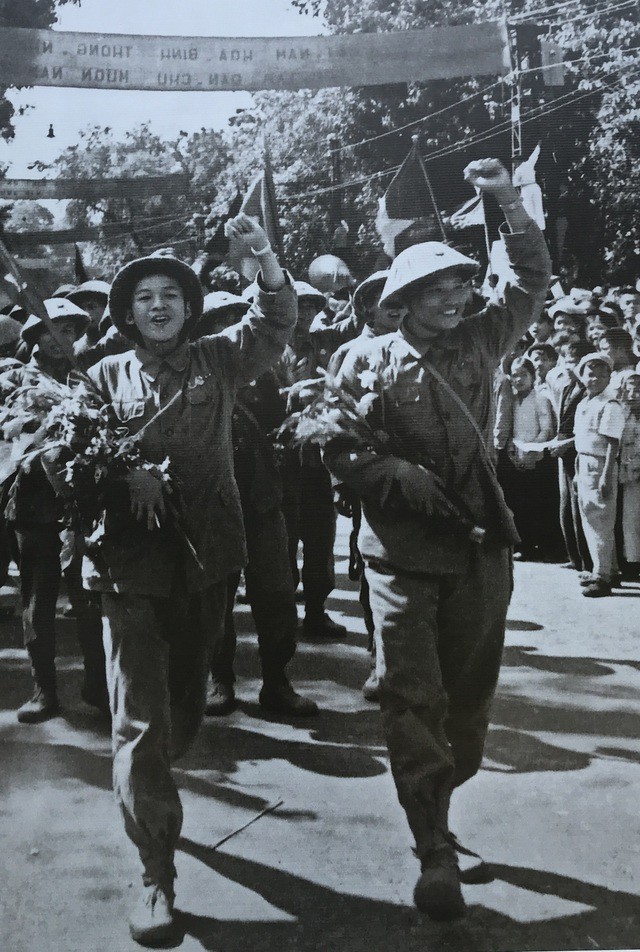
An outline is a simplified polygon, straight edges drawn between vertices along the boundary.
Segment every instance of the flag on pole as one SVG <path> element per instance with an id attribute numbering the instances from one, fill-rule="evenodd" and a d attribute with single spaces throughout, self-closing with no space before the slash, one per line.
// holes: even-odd
<path id="1" fill-rule="evenodd" d="M 243 197 L 241 192 L 237 190 L 236 194 L 230 203 L 226 214 L 222 216 L 216 215 L 212 215 L 205 221 L 205 225 L 215 229 L 211 235 L 204 243 L 204 251 L 211 259 L 215 259 L 218 264 L 222 263 L 227 257 L 229 253 L 230 242 L 225 233 L 225 222 L 239 214 L 242 205 Z"/>
<path id="2" fill-rule="evenodd" d="M 264 229 L 271 245 L 280 258 L 281 263 L 285 266 L 283 238 L 279 220 L 271 162 L 268 150 L 265 145 L 263 171 L 252 181 L 243 200 L 240 211 L 257 220 Z M 254 280 L 259 270 L 259 262 L 253 257 L 243 257 L 235 248 L 232 240 L 229 255 L 229 259 L 240 273 L 250 282 Z"/>
<path id="3" fill-rule="evenodd" d="M 404 233 L 420 222 L 421 228 L 420 241 L 432 239 L 447 241 L 440 213 L 436 205 L 432 188 L 426 169 L 418 148 L 418 137 L 414 136 L 411 150 L 391 182 L 384 196 L 380 199 L 376 221 L 376 227 L 385 251 L 390 257 L 394 257 L 400 250 L 397 239 Z M 405 234 L 402 244 L 406 247 L 411 243 Z"/>
<path id="4" fill-rule="evenodd" d="M 481 193 L 476 190 L 476 195 L 469 200 L 450 216 L 449 223 L 454 230 L 463 230 L 472 227 L 485 225 L 484 205 Z"/>
<path id="5" fill-rule="evenodd" d="M 84 283 L 89 280 L 80 249 L 77 243 L 74 243 L 75 255 L 75 282 L 79 285 Z"/>

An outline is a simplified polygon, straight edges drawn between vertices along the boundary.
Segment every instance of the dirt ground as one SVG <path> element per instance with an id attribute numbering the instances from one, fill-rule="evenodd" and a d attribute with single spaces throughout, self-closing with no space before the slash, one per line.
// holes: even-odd
<path id="1" fill-rule="evenodd" d="M 640 586 L 628 585 L 611 599 L 582 599 L 574 573 L 553 564 L 518 564 L 503 667 L 483 770 L 453 798 L 452 826 L 461 840 L 492 862 L 496 879 L 487 885 L 463 887 L 470 911 L 464 923 L 442 928 L 421 919 L 411 904 L 417 869 L 405 820 L 394 793 L 376 707 L 363 700 L 359 689 L 367 674 L 366 638 L 354 587 L 346 578 L 346 523 L 340 523 L 337 588 L 328 607 L 351 631 L 345 644 L 301 644 L 291 670 L 297 684 L 323 708 L 317 720 L 294 724 L 263 716 L 257 703 L 259 685 L 256 644 L 248 608 L 239 605 L 238 710 L 226 718 L 205 723 L 196 746 L 176 771 L 185 806 L 185 823 L 178 858 L 177 902 L 182 950 L 338 952 L 499 952 L 527 950 L 627 949 L 640 946 L 640 820 Z M 81 673 L 73 620 L 59 617 L 62 716 L 39 726 L 19 726 L 14 711 L 30 692 L 30 676 L 17 616 L 0 624 L 0 952 L 127 952 L 138 947 L 128 938 L 127 917 L 139 880 L 138 859 L 126 838 L 111 794 L 109 723 L 79 700 Z M 284 803 L 215 850 L 216 842 L 280 800 Z M 15 596 L 4 588 L 4 603 Z"/>

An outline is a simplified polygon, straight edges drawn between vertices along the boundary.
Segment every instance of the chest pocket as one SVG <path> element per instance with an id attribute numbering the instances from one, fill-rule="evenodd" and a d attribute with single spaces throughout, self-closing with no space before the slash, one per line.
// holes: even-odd
<path id="1" fill-rule="evenodd" d="M 186 398 L 189 404 L 194 408 L 202 407 L 210 403 L 214 400 L 216 393 L 216 389 L 212 376 L 198 376 L 193 378 L 188 382 L 186 390 Z"/>
<path id="2" fill-rule="evenodd" d="M 481 374 L 479 371 L 477 359 L 470 357 L 462 357 L 452 364 L 450 372 L 449 382 L 455 381 L 458 386 L 457 388 L 472 389 L 477 386 L 481 378 Z"/>
<path id="3" fill-rule="evenodd" d="M 113 402 L 113 407 L 117 417 L 123 424 L 140 418 L 144 415 L 145 409 L 145 402 L 143 399 L 135 400 L 121 400 L 115 399 Z"/>

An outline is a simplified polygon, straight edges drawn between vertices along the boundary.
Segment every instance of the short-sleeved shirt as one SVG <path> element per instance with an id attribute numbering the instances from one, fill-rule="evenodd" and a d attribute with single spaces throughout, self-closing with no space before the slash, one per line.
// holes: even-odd
<path id="1" fill-rule="evenodd" d="M 621 441 L 620 456 L 620 471 L 619 478 L 621 483 L 640 482 L 640 417 L 629 411 L 627 418 Z"/>
<path id="2" fill-rule="evenodd" d="M 621 404 L 616 400 L 611 388 L 607 387 L 602 393 L 594 396 L 585 396 L 576 409 L 574 428 L 576 453 L 601 457 L 606 455 L 608 444 L 608 438 L 620 441 L 624 430 L 625 422 L 625 413 Z"/>

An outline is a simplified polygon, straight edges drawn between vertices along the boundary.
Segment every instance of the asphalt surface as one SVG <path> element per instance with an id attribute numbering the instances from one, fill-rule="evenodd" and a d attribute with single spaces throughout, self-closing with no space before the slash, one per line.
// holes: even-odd
<path id="1" fill-rule="evenodd" d="M 640 703 L 640 586 L 629 585 L 609 599 L 582 599 L 574 573 L 553 564 L 518 564 L 502 673 L 482 772 L 454 796 L 451 821 L 460 839 L 492 863 L 495 879 L 489 884 L 463 887 L 470 912 L 462 923 L 442 928 L 422 919 L 412 905 L 412 890 L 418 872 L 405 819 L 396 799 L 376 708 L 363 699 L 359 689 L 368 672 L 365 636 L 353 584 L 346 579 L 345 524 L 342 520 L 338 551 L 338 586 L 328 608 L 350 628 L 347 642 L 321 645 L 301 641 L 291 672 L 298 687 L 316 699 L 323 711 L 317 719 L 296 724 L 263 716 L 256 700 L 259 688 L 257 653 L 248 608 L 239 605 L 238 710 L 225 719 L 207 720 L 193 749 L 176 770 L 185 808 L 185 826 L 177 858 L 179 930 L 176 940 L 182 950 L 384 952 L 518 952 L 522 950 L 628 949 L 640 947 Z M 72 620 L 59 617 L 62 716 L 39 726 L 18 725 L 14 711 L 31 692 L 30 676 L 17 617 L 0 625 L 0 952 L 128 952 L 139 947 L 128 937 L 127 916 L 140 880 L 137 857 L 124 834 L 112 795 L 108 722 L 80 701 L 81 666 Z M 216 849 L 217 842 L 281 800 L 282 804 Z M 2 589 L 4 604 L 14 599 L 11 589 Z"/>

